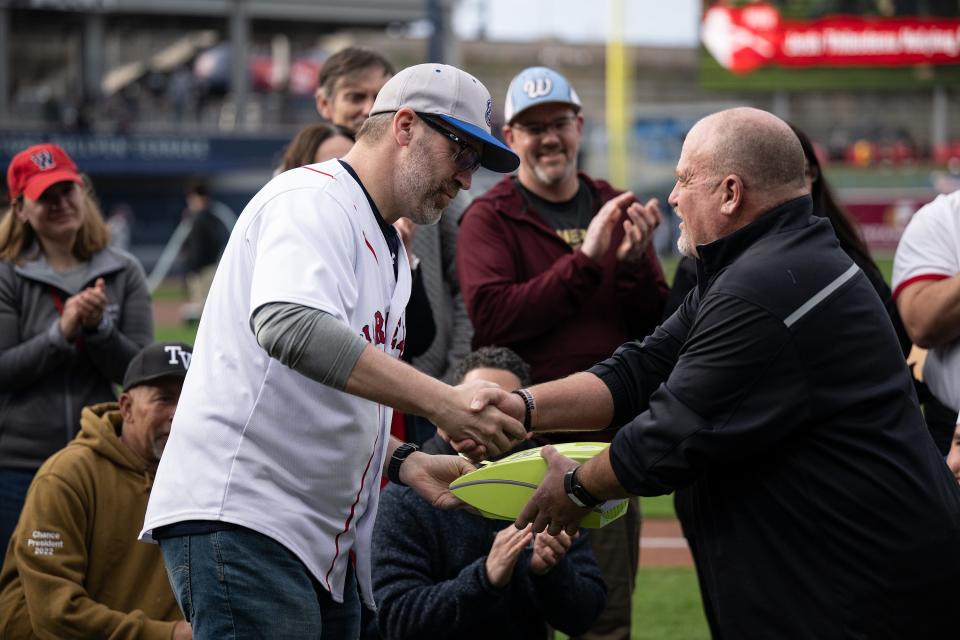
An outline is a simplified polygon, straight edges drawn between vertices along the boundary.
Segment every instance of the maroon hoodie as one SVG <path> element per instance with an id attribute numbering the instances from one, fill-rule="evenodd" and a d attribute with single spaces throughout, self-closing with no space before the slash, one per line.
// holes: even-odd
<path id="1" fill-rule="evenodd" d="M 570 247 L 536 211 L 529 208 L 513 177 L 507 176 L 469 206 L 462 217 L 457 248 L 457 267 L 460 284 L 474 329 L 473 348 L 495 344 L 513 349 L 531 365 L 533 382 L 543 382 L 586 369 L 607 357 L 625 341 L 646 337 L 658 323 L 669 291 L 651 243 L 643 262 L 629 266 L 619 264 L 615 254 L 624 234 L 622 224 L 616 224 L 608 250 L 599 263 Z M 593 194 L 594 216 L 604 203 L 620 193 L 603 181 L 595 181 L 580 173 Z"/>

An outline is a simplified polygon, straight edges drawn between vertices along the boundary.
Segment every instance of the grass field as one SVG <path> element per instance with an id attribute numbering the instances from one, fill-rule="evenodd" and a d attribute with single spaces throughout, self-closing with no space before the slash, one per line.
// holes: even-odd
<path id="1" fill-rule="evenodd" d="M 178 341 L 193 345 L 196 335 L 196 327 L 189 327 L 181 325 L 164 325 L 155 327 L 155 336 L 157 341 Z"/>
<path id="2" fill-rule="evenodd" d="M 634 596 L 632 617 L 633 623 L 631 640 L 706 640 L 711 637 L 702 610 L 695 571 L 689 568 L 641 568 Z M 567 636 L 557 632 L 557 640 L 566 640 Z"/>
<path id="3" fill-rule="evenodd" d="M 700 594 L 694 569 L 690 568 L 641 568 L 634 596 L 632 638 L 636 640 L 698 640 L 710 637 L 700 600 Z"/>

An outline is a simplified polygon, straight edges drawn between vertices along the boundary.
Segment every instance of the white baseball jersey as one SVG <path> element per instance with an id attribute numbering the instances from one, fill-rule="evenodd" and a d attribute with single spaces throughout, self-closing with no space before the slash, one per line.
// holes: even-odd
<path id="1" fill-rule="evenodd" d="M 271 180 L 249 203 L 238 220 L 218 268 L 201 319 L 192 361 L 148 506 L 141 539 L 150 540 L 153 528 L 190 520 L 217 520 L 240 525 L 267 535 L 292 551 L 337 601 L 342 601 L 345 576 L 351 552 L 356 555 L 356 573 L 366 602 L 373 603 L 370 581 L 370 541 L 378 504 L 380 476 L 388 440 L 392 409 L 315 382 L 273 359 L 259 346 L 251 329 L 252 312 L 270 302 L 289 302 L 319 309 L 334 316 L 378 348 L 398 358 L 405 338 L 404 311 L 412 284 L 404 250 L 399 250 L 396 278 L 389 248 L 361 187 L 336 160 L 287 171 Z"/>
<path id="2" fill-rule="evenodd" d="M 898 245 L 895 257 L 892 282 L 894 299 L 909 285 L 922 280 L 944 280 L 960 273 L 960 190 L 947 195 L 941 195 L 918 211 L 911 219 Z M 952 343 L 929 350 L 923 372 L 924 378 L 934 395 L 952 409 L 960 411 L 960 339 Z"/>

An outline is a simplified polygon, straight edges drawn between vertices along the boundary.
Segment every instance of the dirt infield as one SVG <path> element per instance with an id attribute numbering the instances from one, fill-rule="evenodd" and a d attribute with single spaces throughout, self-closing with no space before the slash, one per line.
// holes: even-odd
<path id="1" fill-rule="evenodd" d="M 156 300 L 152 302 L 153 308 L 154 322 L 155 326 L 170 326 L 180 324 L 181 320 L 180 310 L 183 303 L 181 301 L 163 300 Z"/>
<path id="2" fill-rule="evenodd" d="M 645 519 L 642 525 L 640 545 L 640 567 L 689 567 L 693 566 L 692 557 L 677 520 L 651 519 Z"/>

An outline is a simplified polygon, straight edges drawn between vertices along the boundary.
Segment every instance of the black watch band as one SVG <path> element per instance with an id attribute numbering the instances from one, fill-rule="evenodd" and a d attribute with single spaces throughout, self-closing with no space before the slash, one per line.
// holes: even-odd
<path id="1" fill-rule="evenodd" d="M 577 471 L 581 467 L 577 466 L 565 473 L 564 478 L 564 488 L 566 493 L 572 502 L 582 508 L 592 508 L 597 506 L 603 502 L 603 500 L 597 499 L 586 490 L 577 478 Z"/>
<path id="2" fill-rule="evenodd" d="M 387 476 L 390 482 L 403 486 L 408 486 L 400 480 L 400 468 L 405 459 L 411 454 L 419 450 L 418 446 L 412 443 L 403 443 L 396 448 L 393 453 L 387 471 Z"/>

